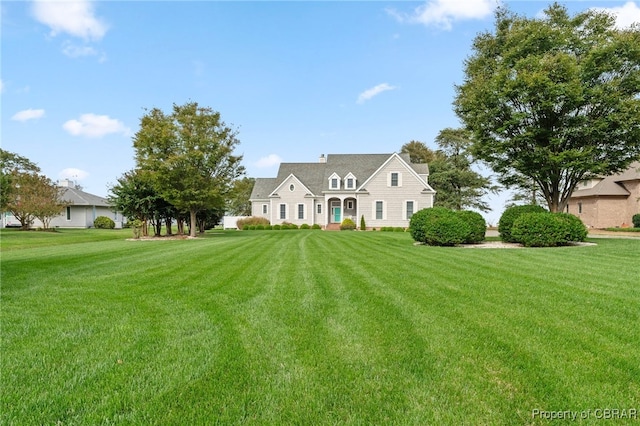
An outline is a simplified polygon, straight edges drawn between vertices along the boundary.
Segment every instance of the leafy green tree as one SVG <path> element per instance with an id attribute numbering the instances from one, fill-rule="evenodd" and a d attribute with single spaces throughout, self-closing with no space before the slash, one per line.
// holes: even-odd
<path id="1" fill-rule="evenodd" d="M 61 191 L 53 182 L 45 176 L 34 172 L 20 172 L 14 171 L 11 175 L 12 195 L 7 201 L 6 207 L 21 224 L 21 229 L 29 229 L 33 223 L 35 217 L 42 221 L 44 229 L 48 229 L 50 222 L 53 217 L 58 216 L 69 203 L 62 200 Z"/>
<path id="2" fill-rule="evenodd" d="M 401 146 L 401 153 L 409 154 L 411 162 L 415 164 L 430 164 L 442 157 L 442 154 L 427 147 L 425 143 L 418 141 L 413 140 Z"/>
<path id="3" fill-rule="evenodd" d="M 155 107 L 142 117 L 140 129 L 134 137 L 134 145 L 138 166 L 152 177 L 154 186 L 160 195 L 179 210 L 188 211 L 190 216 L 189 224 L 196 224 L 197 213 L 204 210 L 224 207 L 224 201 L 230 190 L 232 182 L 244 172 L 244 168 L 240 164 L 242 157 L 233 155 L 233 151 L 238 142 L 237 131 L 227 126 L 221 119 L 220 114 L 207 107 L 200 107 L 193 101 L 181 106 L 174 104 L 172 114 L 166 114 Z M 190 236 L 196 236 L 196 226 L 190 226 Z"/>
<path id="4" fill-rule="evenodd" d="M 490 192 L 496 192 L 497 187 L 491 183 L 491 179 L 472 169 L 473 160 L 469 151 L 471 145 L 470 134 L 462 129 L 445 128 L 436 136 L 436 142 L 439 147 L 439 157 L 431 165 L 430 180 L 437 192 L 435 205 L 456 210 L 475 209 L 486 212 L 490 211 L 490 207 L 482 198 Z"/>
<path id="5" fill-rule="evenodd" d="M 40 173 L 40 168 L 34 163 L 27 158 L 0 148 L 0 211 L 8 210 L 8 203 L 15 195 L 16 188 L 14 180 L 15 176 L 22 173 Z"/>
<path id="6" fill-rule="evenodd" d="M 249 199 L 256 179 L 248 177 L 242 177 L 244 178 L 234 180 L 230 193 L 227 205 L 227 211 L 230 215 L 241 216 L 247 216 L 251 215 L 251 203 Z"/>
<path id="7" fill-rule="evenodd" d="M 556 3 L 546 9 L 543 17 L 531 18 L 519 16 L 502 7 L 496 12 L 494 33 L 485 32 L 478 35 L 473 42 L 473 54 L 465 61 L 465 78 L 463 84 L 456 87 L 455 111 L 467 128 L 473 132 L 473 155 L 488 163 L 504 182 L 511 183 L 522 177 L 530 178 L 538 186 L 552 212 L 562 211 L 579 180 L 594 174 L 606 175 L 623 170 L 640 155 L 640 25 L 622 30 L 616 29 L 614 17 L 602 12 L 588 10 L 571 17 L 566 8 Z"/>

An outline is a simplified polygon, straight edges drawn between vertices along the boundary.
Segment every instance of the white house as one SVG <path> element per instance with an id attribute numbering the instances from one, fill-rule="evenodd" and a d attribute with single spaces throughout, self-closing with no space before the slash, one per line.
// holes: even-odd
<path id="1" fill-rule="evenodd" d="M 326 228 L 336 227 L 346 218 L 351 218 L 359 227 L 361 216 L 365 219 L 367 228 L 394 227 L 408 227 L 411 215 L 420 209 L 432 207 L 435 193 L 428 182 L 428 165 L 411 163 L 408 154 L 388 154 L 338 154 L 322 155 L 317 163 L 281 163 L 277 178 L 257 178 L 250 198 L 253 216 L 266 217 L 273 225 L 285 222 L 297 224 L 318 224 Z"/>
<path id="2" fill-rule="evenodd" d="M 58 186 L 63 188 L 61 198 L 72 203 L 59 215 L 51 220 L 50 227 L 73 228 L 86 228 L 93 227 L 94 220 L 99 216 L 105 216 L 113 219 L 116 224 L 116 228 L 121 228 L 123 223 L 123 218 L 120 212 L 114 211 L 107 199 L 85 192 L 77 188 L 73 182 L 69 180 L 63 180 L 58 182 Z M 20 226 L 20 224 L 11 213 L 5 212 L 2 218 L 2 227 Z M 42 223 L 36 218 L 32 227 L 41 227 Z"/>

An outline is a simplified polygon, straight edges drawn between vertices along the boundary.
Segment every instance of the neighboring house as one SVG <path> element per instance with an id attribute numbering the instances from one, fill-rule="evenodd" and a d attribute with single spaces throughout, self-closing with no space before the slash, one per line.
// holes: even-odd
<path id="1" fill-rule="evenodd" d="M 75 187 L 75 184 L 69 180 L 63 180 L 58 182 L 58 186 L 63 188 L 61 199 L 71 202 L 72 204 L 65 208 L 62 214 L 52 219 L 50 225 L 51 228 L 57 227 L 66 228 L 86 228 L 93 227 L 94 220 L 99 216 L 105 216 L 113 219 L 116 224 L 116 228 L 121 228 L 123 223 L 123 215 L 119 212 L 115 212 L 109 203 L 107 199 L 85 192 Z M 17 226 L 21 224 L 9 213 L 4 213 L 2 220 L 2 226 L 6 227 Z M 37 228 L 43 225 L 38 219 L 35 219 L 32 227 Z"/>
<path id="2" fill-rule="evenodd" d="M 640 213 L 640 162 L 635 162 L 625 171 L 618 174 L 581 181 L 569 200 L 566 211 L 579 217 L 588 228 L 600 228 L 632 226 L 632 216 Z"/>
<path id="3" fill-rule="evenodd" d="M 367 228 L 378 228 L 386 226 L 408 227 L 411 215 L 420 209 L 432 207 L 435 193 L 428 183 L 428 168 L 426 164 L 414 164 L 410 162 L 408 154 L 331 154 L 326 157 L 322 155 L 318 163 L 281 163 L 277 178 L 257 178 L 250 198 L 253 216 L 266 217 L 273 225 L 287 222 L 297 224 L 318 224 L 324 227 L 336 227 L 346 218 L 352 219 L 359 228 L 360 218 L 364 216 Z"/>

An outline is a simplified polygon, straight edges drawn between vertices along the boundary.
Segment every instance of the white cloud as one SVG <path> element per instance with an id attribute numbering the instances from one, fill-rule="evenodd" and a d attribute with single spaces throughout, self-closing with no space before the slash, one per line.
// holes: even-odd
<path id="1" fill-rule="evenodd" d="M 85 171 L 75 168 L 66 168 L 59 173 L 59 179 L 67 179 L 75 181 L 85 180 L 89 175 L 89 173 Z"/>
<path id="2" fill-rule="evenodd" d="M 281 157 L 276 154 L 271 154 L 269 155 L 261 158 L 255 163 L 256 167 L 261 168 L 266 168 L 274 166 L 281 163 L 283 161 Z"/>
<path id="3" fill-rule="evenodd" d="M 400 22 L 417 23 L 428 26 L 432 25 L 445 30 L 451 30 L 453 21 L 483 19 L 492 14 L 496 7 L 500 4 L 500 0 L 429 0 L 424 4 L 414 9 L 413 13 L 409 14 L 400 13 L 393 9 L 388 9 L 387 13 L 394 17 Z"/>
<path id="4" fill-rule="evenodd" d="M 86 45 L 79 46 L 68 41 L 63 43 L 63 48 L 62 50 L 65 55 L 74 58 L 86 56 L 94 56 L 99 53 L 93 47 Z"/>
<path id="5" fill-rule="evenodd" d="M 634 23 L 640 23 L 640 8 L 634 1 L 629 1 L 621 7 L 603 8 L 593 8 L 593 10 L 602 11 L 616 16 L 616 26 L 619 28 L 626 28 L 630 27 Z"/>
<path id="6" fill-rule="evenodd" d="M 32 13 L 36 20 L 48 26 L 51 30 L 51 35 L 55 36 L 61 33 L 66 33 L 72 36 L 82 38 L 86 40 L 99 40 L 103 38 L 107 31 L 108 27 L 101 19 L 95 16 L 93 5 L 89 0 L 64 1 L 37 0 L 33 2 Z"/>
<path id="7" fill-rule="evenodd" d="M 361 104 L 369 100 L 375 96 L 383 92 L 397 89 L 397 86 L 392 86 L 386 83 L 382 83 L 372 88 L 366 90 L 359 94 L 357 101 L 358 104 Z"/>
<path id="8" fill-rule="evenodd" d="M 28 109 L 26 110 L 20 111 L 12 116 L 11 119 L 15 121 L 25 122 L 29 120 L 36 119 L 43 117 L 45 113 L 45 109 Z"/>
<path id="9" fill-rule="evenodd" d="M 84 136 L 92 138 L 97 138 L 114 133 L 120 133 L 126 136 L 130 135 L 131 131 L 120 121 L 116 119 L 113 119 L 106 115 L 98 115 L 90 113 L 81 115 L 79 120 L 73 119 L 64 123 L 63 127 L 66 131 L 75 136 Z"/>

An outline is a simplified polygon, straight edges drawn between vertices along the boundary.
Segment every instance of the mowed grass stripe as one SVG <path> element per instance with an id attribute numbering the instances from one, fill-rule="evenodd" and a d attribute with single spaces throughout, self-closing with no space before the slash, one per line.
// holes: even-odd
<path id="1" fill-rule="evenodd" d="M 474 424 L 518 424 L 531 422 L 531 409 L 570 409 L 631 405 L 638 401 L 640 372 L 638 320 L 638 241 L 603 241 L 596 247 L 531 250 L 489 250 L 445 249 L 413 246 L 408 234 L 293 231 L 218 233 L 193 241 L 133 242 L 111 241 L 50 247 L 3 252 L 3 358 L 3 380 L 10 392 L 2 392 L 2 423 L 107 423 L 195 424 L 212 423 L 289 424 L 458 424 L 472 418 Z M 620 272 L 613 273 L 607 263 L 616 257 Z"/>

